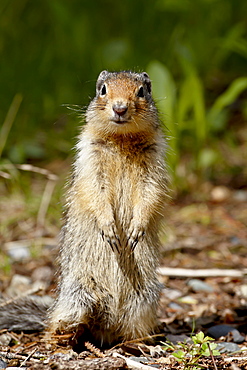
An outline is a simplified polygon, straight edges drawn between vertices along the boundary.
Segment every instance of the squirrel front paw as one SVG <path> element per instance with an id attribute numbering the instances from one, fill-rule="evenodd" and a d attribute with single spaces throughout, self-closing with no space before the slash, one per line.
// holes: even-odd
<path id="1" fill-rule="evenodd" d="M 110 246 L 113 252 L 117 251 L 119 254 L 121 246 L 120 242 L 120 238 L 119 238 L 116 226 L 114 222 L 110 222 L 112 223 L 106 224 L 101 228 L 101 235 L 104 241 L 108 243 Z"/>
<path id="2" fill-rule="evenodd" d="M 129 231 L 127 235 L 127 247 L 129 247 L 133 252 L 135 248 L 140 240 L 144 237 L 145 233 L 143 226 L 132 221 L 130 225 Z"/>

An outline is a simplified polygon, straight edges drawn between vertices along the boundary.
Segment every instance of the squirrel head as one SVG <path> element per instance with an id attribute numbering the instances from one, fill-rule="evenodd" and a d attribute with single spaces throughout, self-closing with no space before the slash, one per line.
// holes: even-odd
<path id="1" fill-rule="evenodd" d="M 90 126 L 94 125 L 97 130 L 101 129 L 105 132 L 111 134 L 131 134 L 153 129 L 157 127 L 159 121 L 157 115 L 157 111 L 151 95 L 151 81 L 147 72 L 137 73 L 128 71 L 114 72 L 109 72 L 105 70 L 99 74 L 96 85 L 96 96 L 90 104 L 86 114 L 87 122 Z"/>

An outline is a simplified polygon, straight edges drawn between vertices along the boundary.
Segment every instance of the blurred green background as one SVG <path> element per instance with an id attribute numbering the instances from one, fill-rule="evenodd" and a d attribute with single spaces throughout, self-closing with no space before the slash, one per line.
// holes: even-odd
<path id="1" fill-rule="evenodd" d="M 119 1 L 103 0 L 90 1 L 82 0 L 1 0 L 0 9 L 0 125 L 0 147 L 1 163 L 30 163 L 42 166 L 59 158 L 66 159 L 74 143 L 80 123 L 79 113 L 67 109 L 65 105 L 78 109 L 86 106 L 94 95 L 96 78 L 102 69 L 114 70 L 129 69 L 148 72 L 153 80 L 153 91 L 165 125 L 170 144 L 169 161 L 174 177 L 175 188 L 182 191 L 199 181 L 210 181 L 240 188 L 247 185 L 247 151 L 246 147 L 247 95 L 247 5 L 246 0 L 132 0 Z"/>

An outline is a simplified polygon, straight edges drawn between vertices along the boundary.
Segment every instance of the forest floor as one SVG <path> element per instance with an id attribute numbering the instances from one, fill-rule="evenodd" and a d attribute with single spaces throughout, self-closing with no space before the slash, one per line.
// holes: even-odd
<path id="1" fill-rule="evenodd" d="M 168 206 L 166 236 L 162 236 L 163 248 L 159 278 L 163 287 L 160 301 L 159 316 L 161 333 L 151 345 L 139 340 L 123 343 L 107 350 L 96 348 L 90 343 L 85 343 L 85 348 L 79 353 L 68 347 L 44 341 L 44 333 L 17 333 L 0 330 L 0 368 L 10 367 L 25 369 L 150 369 L 154 368 L 165 369 L 247 369 L 247 206 L 247 191 L 233 190 L 223 187 L 214 187 L 205 183 L 202 191 L 198 191 L 196 195 L 175 200 Z M 20 193 L 5 185 L 2 186 L 4 196 L 0 199 L 1 248 L 0 277 L 0 310 L 8 299 L 18 302 L 18 296 L 26 296 L 30 294 L 55 296 L 56 277 L 57 236 L 60 226 L 57 216 L 62 209 L 58 202 L 47 216 L 49 223 L 42 222 L 42 210 L 39 209 L 39 225 L 35 214 L 35 194 L 41 193 L 40 200 L 44 203 L 42 186 L 38 180 L 34 185 L 31 181 L 32 195 L 24 190 Z M 217 344 L 218 355 L 203 334 L 215 338 L 212 342 Z M 49 189 L 45 196 L 49 198 Z"/>

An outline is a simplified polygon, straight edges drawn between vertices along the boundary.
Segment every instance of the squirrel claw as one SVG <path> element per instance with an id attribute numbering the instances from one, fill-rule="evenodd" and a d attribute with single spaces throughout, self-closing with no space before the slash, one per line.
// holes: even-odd
<path id="1" fill-rule="evenodd" d="M 127 245 L 131 250 L 133 252 L 137 245 L 140 240 L 144 237 L 145 233 L 145 231 L 140 227 L 134 227 L 130 233 L 128 234 Z"/>
<path id="2" fill-rule="evenodd" d="M 101 235 L 104 241 L 108 243 L 114 253 L 115 252 L 120 253 L 120 249 L 121 245 L 120 244 L 120 240 L 117 234 L 114 226 L 110 226 L 104 229 L 106 230 L 101 229 Z"/>

